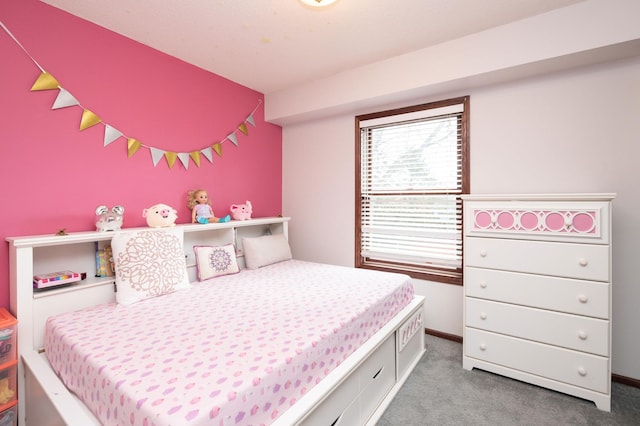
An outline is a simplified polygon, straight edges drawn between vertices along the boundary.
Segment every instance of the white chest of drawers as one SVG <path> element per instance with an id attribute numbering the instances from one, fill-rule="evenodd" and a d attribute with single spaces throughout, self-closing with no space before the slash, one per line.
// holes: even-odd
<path id="1" fill-rule="evenodd" d="M 463 367 L 469 370 L 478 368 L 593 401 L 600 410 L 610 411 L 611 390 L 611 205 L 614 194 L 564 194 L 558 195 L 464 195 L 464 342 Z"/>

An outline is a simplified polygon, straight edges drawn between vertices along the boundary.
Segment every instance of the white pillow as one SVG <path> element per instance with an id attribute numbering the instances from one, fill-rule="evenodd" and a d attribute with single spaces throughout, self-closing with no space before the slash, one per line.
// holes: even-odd
<path id="1" fill-rule="evenodd" d="M 287 240 L 283 234 L 274 234 L 265 236 L 249 238 L 243 238 L 242 242 L 244 254 L 245 264 L 248 269 L 256 269 L 264 266 L 283 261 L 292 259 L 292 255 L 290 247 Z"/>
<path id="2" fill-rule="evenodd" d="M 198 280 L 201 281 L 210 279 L 218 276 L 236 273 L 240 271 L 237 261 L 234 244 L 228 244 L 221 246 L 193 246 L 195 254 Z"/>
<path id="3" fill-rule="evenodd" d="M 113 252 L 116 274 L 116 299 L 119 304 L 127 305 L 142 300 L 189 288 L 189 283 L 183 246 L 183 233 L 181 228 L 161 228 L 130 232 L 120 232 L 113 237 L 111 243 Z"/>

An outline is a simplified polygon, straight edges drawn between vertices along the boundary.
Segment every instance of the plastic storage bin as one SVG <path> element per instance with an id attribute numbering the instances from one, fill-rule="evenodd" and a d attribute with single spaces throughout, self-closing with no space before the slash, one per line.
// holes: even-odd
<path id="1" fill-rule="evenodd" d="M 17 423 L 18 415 L 18 408 L 17 401 L 14 401 L 6 406 L 0 413 L 0 426 L 16 426 L 18 422 Z"/>
<path id="2" fill-rule="evenodd" d="M 16 360 L 16 336 L 17 320 L 4 308 L 0 308 L 0 365 Z"/>

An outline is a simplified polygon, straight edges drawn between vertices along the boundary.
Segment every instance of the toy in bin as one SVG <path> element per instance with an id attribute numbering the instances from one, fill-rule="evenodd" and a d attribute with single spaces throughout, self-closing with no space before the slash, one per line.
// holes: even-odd
<path id="1" fill-rule="evenodd" d="M 15 391 L 10 387 L 9 377 L 8 373 L 0 373 L 0 404 L 4 405 L 13 399 L 15 395 Z"/>
<path id="2" fill-rule="evenodd" d="M 0 412 L 0 426 L 12 426 L 17 425 L 17 401 L 15 401 L 6 408 Z"/>
<path id="3" fill-rule="evenodd" d="M 76 282 L 82 280 L 81 274 L 70 270 L 67 270 L 50 273 L 40 274 L 33 276 L 33 288 L 39 289 L 71 283 Z"/>
<path id="4" fill-rule="evenodd" d="M 5 308 L 0 308 L 0 364 L 12 361 L 16 359 L 16 335 L 15 333 L 17 321 Z"/>

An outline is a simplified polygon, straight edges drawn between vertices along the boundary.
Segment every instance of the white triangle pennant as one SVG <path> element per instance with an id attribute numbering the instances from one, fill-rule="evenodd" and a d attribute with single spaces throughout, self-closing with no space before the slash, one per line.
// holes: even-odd
<path id="1" fill-rule="evenodd" d="M 239 146 L 238 145 L 237 137 L 235 133 L 234 133 L 227 135 L 227 139 L 229 139 L 235 146 Z"/>
<path id="2" fill-rule="evenodd" d="M 209 161 L 209 162 L 213 163 L 213 151 L 211 147 L 208 147 L 200 151 Z"/>
<path id="3" fill-rule="evenodd" d="M 165 151 L 157 148 L 151 147 L 150 148 L 154 166 L 155 167 L 163 157 L 165 153 Z"/>
<path id="4" fill-rule="evenodd" d="M 246 120 L 249 123 L 254 127 L 256 126 L 255 123 L 254 119 L 253 114 L 252 114 L 248 116 Z"/>
<path id="5" fill-rule="evenodd" d="M 188 166 L 190 157 L 189 153 L 177 153 L 178 157 L 185 168 L 186 169 L 188 170 Z"/>
<path id="6" fill-rule="evenodd" d="M 52 107 L 53 110 L 72 106 L 79 105 L 79 103 L 69 92 L 64 89 L 60 87 L 59 89 L 59 93 L 56 98 Z"/>
<path id="7" fill-rule="evenodd" d="M 121 132 L 111 126 L 107 124 L 105 124 L 104 140 L 104 144 L 105 148 L 107 146 L 123 135 Z"/>

